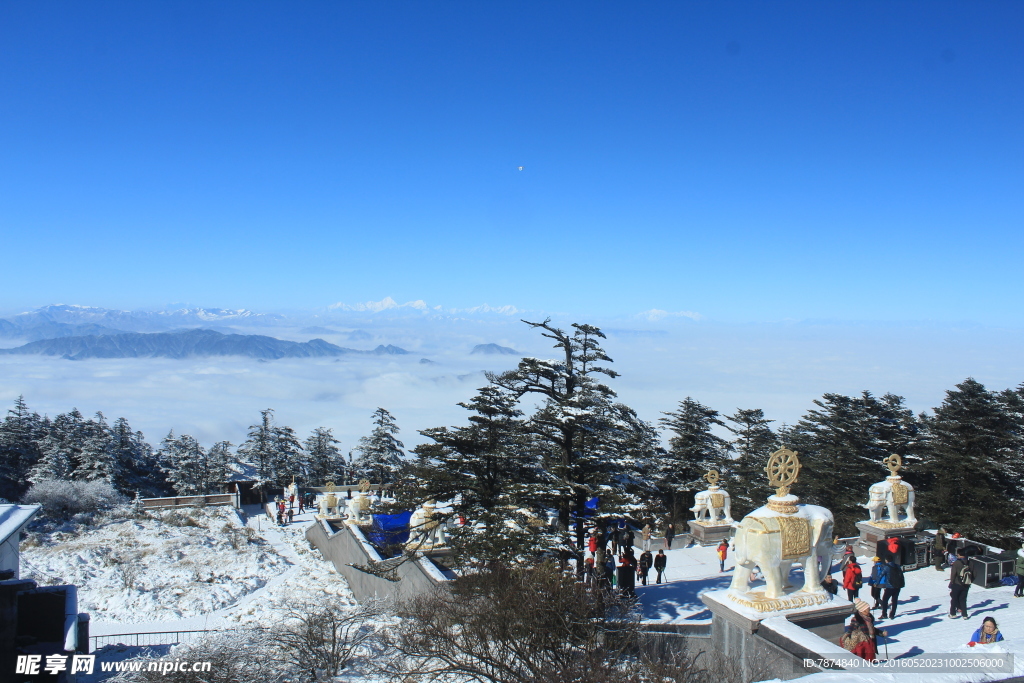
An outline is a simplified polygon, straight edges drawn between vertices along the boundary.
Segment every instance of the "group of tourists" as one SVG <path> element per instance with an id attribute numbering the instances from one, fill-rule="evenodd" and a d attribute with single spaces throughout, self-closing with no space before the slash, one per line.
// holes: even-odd
<path id="1" fill-rule="evenodd" d="M 652 553 L 652 540 L 654 529 L 649 522 L 639 531 L 641 553 L 637 556 L 635 546 L 639 536 L 623 519 L 606 526 L 599 524 L 592 529 L 588 539 L 585 573 L 588 582 L 606 590 L 617 589 L 622 597 L 631 599 L 636 597 L 635 588 L 638 581 L 643 585 L 648 585 L 651 570 L 655 570 L 655 583 L 662 583 L 667 563 L 665 548 L 659 548 L 656 554 Z M 665 544 L 669 548 L 674 532 L 670 523 L 666 529 Z"/>
<path id="2" fill-rule="evenodd" d="M 868 660 L 875 660 L 878 656 L 878 637 L 886 638 L 889 633 L 876 627 L 876 621 L 895 618 L 900 591 L 905 585 L 902 567 L 899 562 L 899 540 L 890 539 L 886 558 L 873 557 L 870 573 L 866 581 L 871 588 L 872 605 L 860 599 L 859 592 L 865 580 L 851 545 L 847 546 L 839 566 L 843 588 L 847 590 L 847 598 L 854 603 L 855 613 L 839 642 L 842 647 Z M 939 529 L 934 542 L 933 566 L 939 571 L 949 568 L 948 588 L 950 597 L 949 619 L 968 619 L 967 597 L 974 578 L 969 559 L 972 549 L 966 544 L 956 542 L 960 534 L 947 537 L 946 529 Z M 971 636 L 968 645 L 989 644 L 1004 640 L 995 619 L 988 615 Z M 1015 566 L 1016 582 L 1015 597 L 1021 597 L 1024 592 L 1024 548 L 1018 551 Z M 833 595 L 837 594 L 839 582 L 834 579 L 830 571 L 820 585 Z M 876 619 L 872 612 L 881 609 L 881 615 Z"/>

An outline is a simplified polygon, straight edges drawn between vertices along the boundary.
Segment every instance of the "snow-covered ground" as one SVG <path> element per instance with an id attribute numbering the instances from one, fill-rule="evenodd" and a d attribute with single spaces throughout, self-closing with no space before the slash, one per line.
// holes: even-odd
<path id="1" fill-rule="evenodd" d="M 79 533 L 60 532 L 39 535 L 22 545 L 22 575 L 45 584 L 71 582 L 79 587 L 80 610 L 91 613 L 91 635 L 161 631 L 229 628 L 277 621 L 285 606 L 296 607 L 304 603 L 329 599 L 348 604 L 354 600 L 343 578 L 310 547 L 303 534 L 313 517 L 308 513 L 297 516 L 291 526 L 277 527 L 264 517 L 254 516 L 245 521 L 231 508 L 216 507 L 178 513 L 172 524 L 158 519 L 128 519 L 80 529 Z M 125 586 L 125 566 L 135 566 L 137 571 L 132 587 Z M 184 516 L 197 525 L 179 526 Z"/>
<path id="2" fill-rule="evenodd" d="M 940 573 L 929 567 L 905 573 L 906 586 L 901 592 L 896 619 L 878 621 L 878 626 L 888 632 L 888 638 L 880 642 L 879 656 L 890 659 L 913 658 L 931 654 L 954 653 L 1011 652 L 1015 654 L 1015 674 L 1024 676 L 1024 599 L 1013 599 L 1013 585 L 986 589 L 971 587 L 968 597 L 969 619 L 949 619 L 948 569 Z M 709 619 L 711 615 L 699 598 L 705 591 L 727 588 L 732 575 L 732 558 L 726 560 L 726 572 L 720 573 L 715 547 L 696 547 L 667 551 L 667 584 L 637 587 L 645 619 L 673 623 L 692 623 Z M 962 683 L 1006 678 L 1010 674 L 875 674 L 834 672 L 818 674 L 799 679 L 808 683 L 848 683 L 870 679 L 874 681 L 936 681 L 942 683 Z M 968 647 L 969 638 L 987 615 L 995 618 L 1006 641 L 995 645 Z M 871 602 L 869 587 L 865 586 L 859 594 L 862 599 Z M 866 569 L 871 565 L 870 558 L 864 557 L 858 559 Z M 846 596 L 841 590 L 840 600 Z"/>

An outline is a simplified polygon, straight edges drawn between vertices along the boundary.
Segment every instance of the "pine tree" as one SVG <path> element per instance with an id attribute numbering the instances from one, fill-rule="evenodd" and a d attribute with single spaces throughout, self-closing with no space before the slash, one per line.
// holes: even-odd
<path id="1" fill-rule="evenodd" d="M 522 321 L 552 341 L 562 357 L 550 360 L 523 358 L 516 369 L 499 374 L 487 373 L 490 382 L 520 400 L 528 395 L 541 397 L 543 402 L 526 422 L 525 429 L 534 437 L 543 476 L 535 488 L 546 507 L 556 508 L 558 529 L 567 548 L 582 549 L 584 541 L 584 525 L 577 524 L 574 534 L 569 527 L 574 514 L 579 520 L 587 513 L 586 502 L 594 496 L 602 498 L 602 512 L 613 512 L 617 502 L 628 502 L 623 489 L 638 461 L 650 455 L 621 450 L 628 445 L 646 443 L 635 436 L 645 426 L 628 407 L 613 402 L 616 393 L 598 380 L 599 375 L 614 379 L 619 373 L 599 364 L 613 362 L 599 344 L 605 336 L 598 327 L 575 323 L 571 334 L 552 326 L 548 318 L 541 323 Z"/>
<path id="2" fill-rule="evenodd" d="M 167 477 L 178 495 L 202 495 L 206 493 L 209 476 L 207 454 L 195 438 L 187 434 L 176 438 L 170 433 L 163 443 L 162 451 L 164 455 L 163 461 Z"/>
<path id="3" fill-rule="evenodd" d="M 243 457 L 245 461 L 255 469 L 259 485 L 261 489 L 268 483 L 277 480 L 275 439 L 273 421 L 273 409 L 267 409 L 260 412 L 261 418 L 259 423 L 250 426 L 247 439 L 239 448 L 239 455 Z"/>
<path id="4" fill-rule="evenodd" d="M 733 516 L 737 518 L 761 506 L 772 493 L 766 476 L 765 469 L 770 455 L 780 447 L 779 439 L 769 426 L 772 420 L 766 419 L 761 409 L 738 409 L 734 415 L 726 416 L 726 427 L 734 436 L 728 447 L 734 456 L 728 463 L 728 489 L 731 495 Z"/>
<path id="5" fill-rule="evenodd" d="M 837 534 L 852 534 L 856 532 L 855 522 L 867 516 L 862 504 L 866 502 L 870 485 L 883 480 L 887 473 L 881 462 L 890 454 L 898 454 L 911 466 L 919 461 L 921 448 L 920 424 L 912 412 L 903 406 L 903 398 L 889 393 L 879 398 L 864 390 L 857 398 L 829 393 L 814 402 L 819 409 L 810 411 L 797 424 L 785 431 L 783 444 L 798 452 L 802 466 L 797 494 L 805 502 L 828 507 L 835 516 Z"/>
<path id="6" fill-rule="evenodd" d="M 304 451 L 296 436 L 293 428 L 286 426 L 274 426 L 273 431 L 274 467 L 277 474 L 276 480 L 278 485 L 285 487 L 289 485 L 294 477 L 301 481 L 306 479 L 308 472 L 308 462 Z"/>
<path id="7" fill-rule="evenodd" d="M 102 413 L 97 413 L 97 420 L 88 422 L 83 432 L 85 437 L 79 453 L 79 461 L 74 473 L 74 479 L 84 481 L 102 481 L 112 484 L 123 478 L 113 447 L 113 441 L 108 427 Z"/>
<path id="8" fill-rule="evenodd" d="M 19 396 L 5 418 L 0 424 L 0 498 L 13 501 L 19 499 L 27 488 L 29 472 L 38 461 L 41 455 L 37 440 L 43 438 L 44 432 L 39 415 L 29 411 L 23 396 Z"/>
<path id="9" fill-rule="evenodd" d="M 136 492 L 145 497 L 160 497 L 170 492 L 170 484 L 167 482 L 163 468 L 151 445 L 146 442 L 144 435 L 140 432 L 133 432 L 127 420 L 123 417 L 116 419 L 110 429 L 111 449 L 116 465 L 113 484 L 118 491 L 127 496 L 133 496 Z"/>
<path id="10" fill-rule="evenodd" d="M 1022 514 L 1020 482 L 1023 475 L 1020 458 L 1022 426 L 1015 392 L 1008 392 L 1001 396 L 990 391 L 974 379 L 969 378 L 946 393 L 946 398 L 926 424 L 930 439 L 930 456 L 923 466 L 928 476 L 929 490 L 917 497 L 922 513 L 936 522 L 970 537 L 999 542 L 1017 536 Z"/>
<path id="11" fill-rule="evenodd" d="M 334 437 L 331 429 L 318 426 L 306 440 L 304 446 L 309 462 L 308 481 L 313 485 L 322 486 L 329 481 L 341 483 L 344 479 L 343 471 L 345 466 L 344 461 L 336 445 L 340 442 Z"/>
<path id="12" fill-rule="evenodd" d="M 207 452 L 205 493 L 209 494 L 216 493 L 218 486 L 228 481 L 232 473 L 232 466 L 236 461 L 231 451 L 232 445 L 229 441 L 218 441 Z"/>
<path id="13" fill-rule="evenodd" d="M 724 426 L 718 412 L 701 404 L 690 397 L 686 397 L 675 412 L 666 412 L 660 422 L 671 434 L 667 455 L 661 462 L 656 477 L 656 484 L 664 502 L 674 520 L 686 519 L 686 510 L 693 506 L 695 494 L 708 486 L 704 477 L 710 469 L 723 469 L 728 442 L 712 433 L 713 425 Z"/>
<path id="14" fill-rule="evenodd" d="M 370 436 L 361 438 L 355 450 L 360 454 L 354 462 L 357 476 L 368 479 L 374 483 L 392 483 L 396 481 L 403 467 L 404 444 L 394 436 L 399 430 L 392 415 L 383 408 L 378 408 L 373 414 L 374 428 Z"/>

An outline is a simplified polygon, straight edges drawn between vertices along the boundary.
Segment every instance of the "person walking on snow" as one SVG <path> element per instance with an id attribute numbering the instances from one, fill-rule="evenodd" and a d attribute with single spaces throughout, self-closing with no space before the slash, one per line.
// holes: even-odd
<path id="1" fill-rule="evenodd" d="M 1024 596 L 1024 544 L 1017 552 L 1017 556 L 1015 560 L 1015 571 L 1017 582 L 1014 593 L 1014 597 L 1020 597 Z"/>
<path id="2" fill-rule="evenodd" d="M 717 549 L 717 553 L 720 564 L 720 572 L 724 572 L 725 561 L 727 557 L 728 553 L 728 544 L 726 540 L 722 540 Z"/>
<path id="3" fill-rule="evenodd" d="M 670 521 L 667 525 L 664 536 L 665 542 L 665 549 L 670 550 L 672 545 L 673 540 L 675 536 L 675 529 L 674 525 Z"/>
<path id="4" fill-rule="evenodd" d="M 653 566 L 656 571 L 656 583 L 658 584 L 662 583 L 663 575 L 666 569 L 667 559 L 663 549 L 659 549 L 658 553 L 654 558 Z"/>
<path id="5" fill-rule="evenodd" d="M 843 585 L 847 592 L 849 601 L 853 602 L 858 599 L 859 591 L 862 585 L 862 571 L 855 558 L 847 561 L 843 573 Z"/>
<path id="6" fill-rule="evenodd" d="M 295 512 L 296 511 L 292 508 L 287 509 L 287 517 L 288 523 L 289 525 L 293 523 L 293 519 Z"/>
<path id="7" fill-rule="evenodd" d="M 945 560 L 946 533 L 944 528 L 939 528 L 933 543 L 933 556 L 932 561 L 936 571 L 942 571 L 942 566 Z"/>
<path id="8" fill-rule="evenodd" d="M 871 587 L 870 592 L 873 601 L 872 610 L 881 608 L 882 583 L 885 578 L 885 574 L 887 570 L 886 566 L 881 561 L 878 556 L 872 558 L 873 564 L 868 582 Z"/>
<path id="9" fill-rule="evenodd" d="M 967 562 L 965 551 L 962 547 L 956 550 L 956 560 L 951 564 L 950 578 L 948 586 L 950 590 L 950 602 L 949 619 L 961 618 L 968 619 L 967 602 L 968 593 L 973 577 L 972 573 Z"/>
<path id="10" fill-rule="evenodd" d="M 653 564 L 653 557 L 649 550 L 644 550 L 639 557 L 637 568 L 639 577 L 642 585 L 646 586 L 648 583 L 648 577 L 649 571 Z"/>
<path id="11" fill-rule="evenodd" d="M 650 551 L 651 540 L 652 532 L 652 528 L 649 522 L 643 528 L 641 532 L 642 538 L 642 550 L 646 551 Z"/>
<path id="12" fill-rule="evenodd" d="M 904 575 L 901 567 L 897 561 L 893 560 L 889 560 L 886 564 L 886 572 L 884 581 L 881 585 L 884 590 L 882 598 L 882 619 L 890 619 L 895 618 L 896 608 L 900 591 L 905 585 Z"/>

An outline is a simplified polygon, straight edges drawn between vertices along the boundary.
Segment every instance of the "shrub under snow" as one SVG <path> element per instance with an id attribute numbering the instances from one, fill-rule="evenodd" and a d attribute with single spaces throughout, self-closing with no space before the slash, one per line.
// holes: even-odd
<path id="1" fill-rule="evenodd" d="M 79 513 L 103 510 L 125 502 L 124 497 L 116 491 L 110 483 L 105 481 L 72 481 L 51 479 L 37 481 L 23 496 L 23 503 L 37 503 L 42 505 L 44 515 L 51 518 L 65 519 Z"/>

